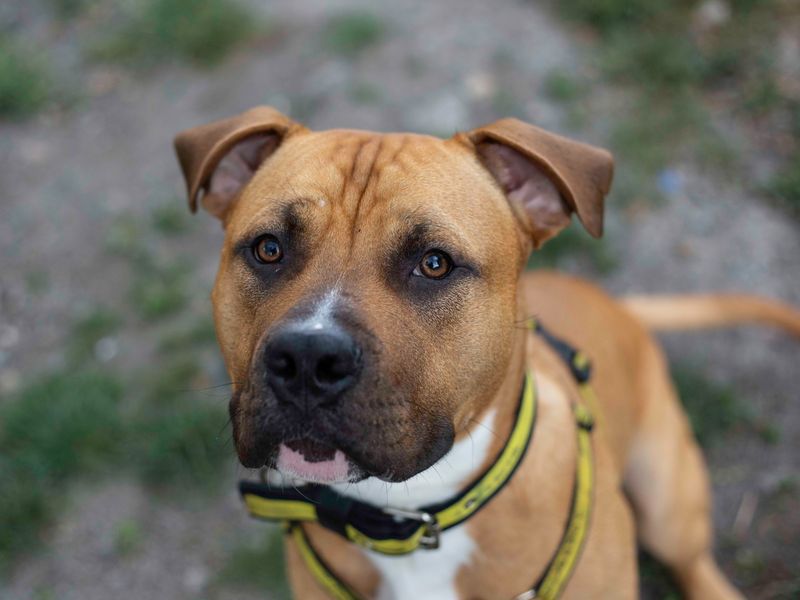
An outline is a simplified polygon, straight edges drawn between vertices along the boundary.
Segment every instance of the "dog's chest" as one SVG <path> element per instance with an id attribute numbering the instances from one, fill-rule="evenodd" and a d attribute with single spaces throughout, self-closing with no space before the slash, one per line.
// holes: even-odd
<path id="1" fill-rule="evenodd" d="M 494 434 L 495 411 L 489 411 L 478 423 L 469 436 L 457 442 L 444 458 L 435 465 L 403 483 L 388 483 L 372 478 L 353 485 L 342 484 L 338 491 L 377 506 L 390 506 L 398 508 L 415 509 L 452 498 L 470 481 L 487 458 Z M 458 599 L 454 581 L 461 567 L 467 564 L 478 543 L 469 536 L 466 526 L 462 524 L 443 532 L 440 549 L 432 550 L 420 549 L 408 555 L 392 556 L 367 551 L 367 556 L 381 575 L 380 600 L 443 600 Z"/>
<path id="2" fill-rule="evenodd" d="M 457 600 L 458 596 L 455 585 L 455 579 L 459 569 L 467 563 L 476 545 L 463 526 L 458 526 L 444 533 L 442 537 L 442 546 L 436 550 L 415 552 L 409 555 L 396 557 L 370 553 L 370 559 L 380 572 L 382 581 L 378 596 L 378 600 Z"/>

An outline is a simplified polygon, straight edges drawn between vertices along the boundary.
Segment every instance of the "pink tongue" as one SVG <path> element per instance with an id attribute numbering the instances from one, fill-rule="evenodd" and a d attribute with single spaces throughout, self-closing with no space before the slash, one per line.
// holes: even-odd
<path id="1" fill-rule="evenodd" d="M 284 444 L 280 444 L 278 453 L 277 466 L 278 470 L 285 474 L 291 475 L 304 480 L 321 483 L 343 482 L 348 480 L 349 466 L 345 455 L 341 450 L 336 450 L 332 459 L 313 462 L 308 461 L 301 452 L 290 448 Z"/>

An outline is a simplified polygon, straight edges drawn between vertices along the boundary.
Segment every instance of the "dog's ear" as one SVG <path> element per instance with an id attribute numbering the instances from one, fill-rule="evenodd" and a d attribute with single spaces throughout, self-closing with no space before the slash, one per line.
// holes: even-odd
<path id="1" fill-rule="evenodd" d="M 555 235 L 568 224 L 574 211 L 590 235 L 598 237 L 602 234 L 604 197 L 608 194 L 613 176 L 613 157 L 607 151 L 559 136 L 513 118 L 506 118 L 476 129 L 466 134 L 482 163 L 501 187 L 526 230 L 530 233 L 535 249 Z"/>
<path id="2" fill-rule="evenodd" d="M 199 194 L 203 191 L 202 203 L 205 209 L 222 220 L 243 187 L 252 177 L 263 161 L 275 151 L 286 136 L 304 128 L 271 107 L 259 106 L 238 115 L 182 131 L 174 138 L 174 145 L 186 183 L 190 210 L 196 212 Z"/>

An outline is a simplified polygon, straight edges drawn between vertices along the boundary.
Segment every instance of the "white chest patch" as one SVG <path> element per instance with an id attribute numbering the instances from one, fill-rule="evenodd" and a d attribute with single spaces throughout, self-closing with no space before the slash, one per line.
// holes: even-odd
<path id="1" fill-rule="evenodd" d="M 402 483 L 389 483 L 373 478 L 353 484 L 337 484 L 333 486 L 341 493 L 377 506 L 413 509 L 449 499 L 461 490 L 476 474 L 486 459 L 493 436 L 494 411 L 489 411 L 464 439 L 456 443 L 446 455 L 433 466 Z M 464 524 L 442 532 L 440 548 L 435 550 L 420 550 L 404 556 L 389 556 L 368 551 L 369 557 L 381 574 L 382 580 L 379 596 L 380 600 L 456 600 L 455 577 L 460 568 L 467 563 L 477 544 L 469 535 Z"/>
<path id="2" fill-rule="evenodd" d="M 462 524 L 442 533 L 442 544 L 438 550 L 419 550 L 409 555 L 396 557 L 374 553 L 370 553 L 370 558 L 382 575 L 382 582 L 378 597 L 379 600 L 458 600 L 454 583 L 457 572 L 467 562 L 476 545 Z"/>

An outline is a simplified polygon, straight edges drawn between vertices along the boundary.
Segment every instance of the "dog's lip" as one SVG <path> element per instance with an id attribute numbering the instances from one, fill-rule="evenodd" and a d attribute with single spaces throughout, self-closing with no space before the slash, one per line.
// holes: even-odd
<path id="1" fill-rule="evenodd" d="M 327 484 L 350 482 L 358 469 L 351 459 L 341 450 L 309 439 L 301 439 L 282 443 L 278 447 L 277 457 L 275 461 L 275 469 L 283 475 L 308 482 Z"/>

